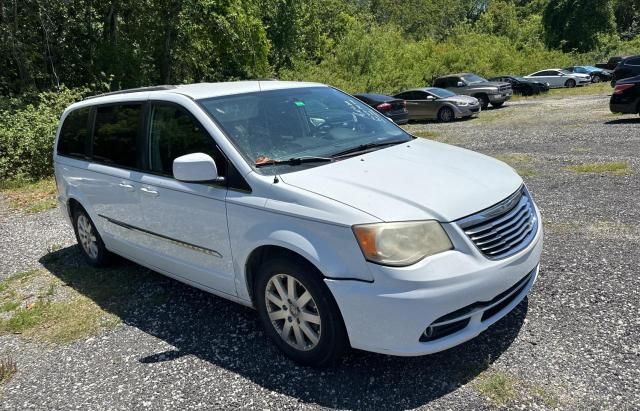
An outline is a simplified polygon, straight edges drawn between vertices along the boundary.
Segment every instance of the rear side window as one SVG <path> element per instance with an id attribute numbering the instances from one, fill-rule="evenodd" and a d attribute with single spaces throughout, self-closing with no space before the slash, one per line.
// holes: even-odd
<path id="1" fill-rule="evenodd" d="M 447 86 L 446 81 L 447 80 L 443 78 L 439 78 L 434 82 L 434 86 L 437 87 L 446 88 Z"/>
<path id="2" fill-rule="evenodd" d="M 640 57 L 635 57 L 637 58 L 632 58 L 627 60 L 625 63 L 626 65 L 639 66 L 640 66 Z"/>
<path id="3" fill-rule="evenodd" d="M 143 112 L 141 103 L 103 106 L 97 108 L 96 113 L 93 143 L 93 158 L 98 161 L 128 168 L 140 168 L 140 158 L 139 154 L 143 145 L 140 129 Z"/>
<path id="4" fill-rule="evenodd" d="M 84 158 L 87 152 L 88 145 L 89 129 L 88 127 L 89 121 L 90 108 L 82 108 L 73 111 L 67 115 L 61 128 L 57 148 L 57 153 L 61 155 Z"/>
<path id="5" fill-rule="evenodd" d="M 225 162 L 224 158 L 217 148 L 212 138 L 191 115 L 184 109 L 174 105 L 154 104 L 151 109 L 150 120 L 150 165 L 152 171 L 169 176 L 173 176 L 172 168 L 174 159 L 183 155 L 194 153 L 204 153 L 210 155 L 216 163 L 219 175 L 225 176 Z"/>

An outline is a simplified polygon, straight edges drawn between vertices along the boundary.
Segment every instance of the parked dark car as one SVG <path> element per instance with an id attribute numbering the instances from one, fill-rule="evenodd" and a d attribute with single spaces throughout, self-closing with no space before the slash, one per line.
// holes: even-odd
<path id="1" fill-rule="evenodd" d="M 617 82 L 613 93 L 610 100 L 610 109 L 612 113 L 640 114 L 640 75 L 633 77 L 624 79 Z"/>
<path id="2" fill-rule="evenodd" d="M 481 109 L 479 101 L 476 98 L 464 95 L 458 95 L 446 89 L 431 87 L 408 90 L 395 95 L 394 97 L 405 100 L 409 114 L 409 120 L 437 120 L 443 122 L 449 122 L 459 118 L 467 118 L 479 113 Z"/>
<path id="3" fill-rule="evenodd" d="M 595 64 L 595 68 L 606 69 L 612 71 L 615 69 L 619 62 L 623 60 L 627 56 L 615 56 L 608 59 L 607 63 L 599 63 Z"/>
<path id="4" fill-rule="evenodd" d="M 617 84 L 617 82 L 623 79 L 632 77 L 640 75 L 640 55 L 636 55 L 634 56 L 626 57 L 619 63 L 613 72 L 613 77 L 612 84 Z"/>
<path id="5" fill-rule="evenodd" d="M 609 81 L 613 78 L 612 71 L 610 70 L 599 68 L 592 66 L 584 65 L 586 66 L 571 66 L 564 69 L 568 71 L 574 73 L 586 74 L 591 76 L 592 83 L 597 83 L 605 81 Z"/>
<path id="6" fill-rule="evenodd" d="M 385 95 L 372 93 L 360 93 L 353 96 L 374 108 L 386 116 L 392 119 L 395 123 L 400 125 L 405 124 L 409 121 L 409 114 L 404 100 Z"/>
<path id="7" fill-rule="evenodd" d="M 515 76 L 499 76 L 490 78 L 489 81 L 500 82 L 505 82 L 511 84 L 514 94 L 518 94 L 526 96 L 535 95 L 549 90 L 549 86 L 545 83 L 528 80 L 521 77 Z"/>

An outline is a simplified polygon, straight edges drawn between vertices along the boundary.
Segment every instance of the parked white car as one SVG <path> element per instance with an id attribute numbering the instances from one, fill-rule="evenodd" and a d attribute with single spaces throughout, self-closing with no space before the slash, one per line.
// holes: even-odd
<path id="1" fill-rule="evenodd" d="M 536 72 L 524 77 L 526 79 L 546 83 L 548 84 L 550 88 L 560 88 L 565 87 L 572 88 L 578 86 L 591 84 L 591 76 L 586 74 L 574 73 L 561 69 L 548 69 Z"/>
<path id="2" fill-rule="evenodd" d="M 536 280 L 543 240 L 540 214 L 523 182 L 510 166 L 489 157 L 449 145 L 413 137 L 366 104 L 335 89 L 321 84 L 272 81 L 240 82 L 159 87 L 112 93 L 75 103 L 64 111 L 53 151 L 60 206 L 74 228 L 84 257 L 93 266 L 108 263 L 111 252 L 211 293 L 255 308 L 268 335 L 283 352 L 300 363 L 321 366 L 333 363 L 348 346 L 381 353 L 408 356 L 436 353 L 471 339 L 511 311 L 526 296 Z"/>

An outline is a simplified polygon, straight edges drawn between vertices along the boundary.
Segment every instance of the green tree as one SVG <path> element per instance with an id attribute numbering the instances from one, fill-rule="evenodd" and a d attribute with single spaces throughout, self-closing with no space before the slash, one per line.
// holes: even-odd
<path id="1" fill-rule="evenodd" d="M 580 52 L 585 52 L 593 49 L 597 44 L 598 36 L 602 34 L 614 33 L 616 26 L 613 4 L 613 0 L 550 0 L 543 12 L 543 21 L 546 43 L 549 47 L 560 48 L 565 51 L 576 50 Z"/>

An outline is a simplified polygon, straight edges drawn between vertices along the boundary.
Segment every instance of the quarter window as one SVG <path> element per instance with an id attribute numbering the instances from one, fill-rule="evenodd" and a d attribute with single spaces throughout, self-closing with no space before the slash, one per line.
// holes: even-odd
<path id="1" fill-rule="evenodd" d="M 141 103 L 131 104 L 113 105 L 98 107 L 96 111 L 95 128 L 93 142 L 93 158 L 98 161 L 128 168 L 140 168 L 140 155 L 142 143 L 140 128 L 143 110 Z"/>
<path id="2" fill-rule="evenodd" d="M 219 175 L 225 176 L 225 162 L 220 152 L 217 148 L 212 138 L 187 111 L 174 105 L 160 104 L 154 104 L 151 109 L 150 132 L 150 164 L 152 172 L 173 176 L 173 160 L 183 155 L 194 153 L 204 153 L 210 155 L 216 163 Z"/>
<path id="3" fill-rule="evenodd" d="M 67 115 L 62 126 L 59 137 L 57 148 L 57 154 L 76 157 L 83 157 L 86 155 L 87 143 L 89 134 L 88 127 L 90 108 L 82 108 L 73 111 Z"/>

